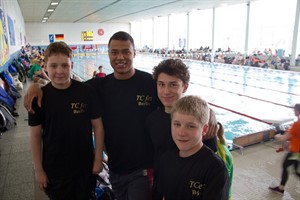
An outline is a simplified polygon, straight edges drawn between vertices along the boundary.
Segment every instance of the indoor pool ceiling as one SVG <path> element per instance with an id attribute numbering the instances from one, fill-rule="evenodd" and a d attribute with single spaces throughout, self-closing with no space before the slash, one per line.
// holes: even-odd
<path id="1" fill-rule="evenodd" d="M 197 9 L 207 9 L 215 7 L 215 8 L 223 6 L 257 1 L 258 0 L 18 0 L 25 23 L 40 22 L 42 21 L 43 17 L 48 17 L 47 23 L 48 22 L 83 23 L 91 22 L 92 23 L 128 23 L 134 21 L 139 21 L 142 19 L 150 19 L 153 17 L 160 17 L 178 13 L 188 12 Z M 60 2 L 52 13 L 47 13 L 47 10 L 52 7 L 50 4 L 52 2 Z"/>

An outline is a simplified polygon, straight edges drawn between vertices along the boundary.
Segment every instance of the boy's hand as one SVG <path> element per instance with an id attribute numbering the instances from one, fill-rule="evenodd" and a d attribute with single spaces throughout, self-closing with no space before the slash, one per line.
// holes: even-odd
<path id="1" fill-rule="evenodd" d="M 98 175 L 103 169 L 103 167 L 102 160 L 95 160 L 93 166 L 93 174 Z"/>
<path id="2" fill-rule="evenodd" d="M 275 135 L 274 138 L 279 141 L 284 141 L 288 140 L 290 135 L 288 135 L 290 134 L 286 132 L 284 135 L 278 134 Z"/>
<path id="3" fill-rule="evenodd" d="M 48 178 L 44 170 L 38 170 L 40 171 L 35 171 L 35 175 L 38 186 L 41 189 L 39 190 L 45 191 L 45 189 L 47 186 L 48 182 Z"/>
<path id="4" fill-rule="evenodd" d="M 24 97 L 24 106 L 27 110 L 27 111 L 31 113 L 35 113 L 33 109 L 32 108 L 32 102 L 35 97 L 37 98 L 37 102 L 39 107 L 41 107 L 41 102 L 43 94 L 43 93 L 39 85 L 35 83 L 28 88 L 28 89 Z"/>

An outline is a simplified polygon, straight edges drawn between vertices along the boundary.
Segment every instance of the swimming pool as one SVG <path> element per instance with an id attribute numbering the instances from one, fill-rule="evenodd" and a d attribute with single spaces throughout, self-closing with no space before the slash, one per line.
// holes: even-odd
<path id="1" fill-rule="evenodd" d="M 273 128 L 272 124 L 278 124 L 294 120 L 292 107 L 296 103 L 300 102 L 300 95 L 296 93 L 300 90 L 300 73 L 296 72 L 257 68 L 206 62 L 191 60 L 183 60 L 189 67 L 191 75 L 190 85 L 187 94 L 193 94 L 201 96 L 208 101 L 215 111 L 218 119 L 224 126 L 226 139 L 230 142 L 236 137 L 249 134 L 254 133 Z M 82 56 L 77 56 L 73 57 L 74 65 L 73 71 L 84 80 L 88 80 L 99 65 L 104 65 L 104 72 L 108 74 L 112 72 L 107 55 L 101 54 L 102 55 Z M 165 58 L 153 55 L 137 55 L 134 61 L 135 68 L 152 73 L 152 68 Z"/>

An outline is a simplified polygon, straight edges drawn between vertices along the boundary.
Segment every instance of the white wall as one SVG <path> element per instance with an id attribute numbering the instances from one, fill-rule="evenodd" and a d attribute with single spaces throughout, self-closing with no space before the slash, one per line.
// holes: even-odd
<path id="1" fill-rule="evenodd" d="M 26 23 L 25 25 L 26 29 L 27 37 L 29 43 L 34 46 L 45 46 L 49 44 L 49 34 L 64 34 L 64 40 L 68 45 L 77 44 L 107 44 L 109 39 L 115 32 L 120 31 L 125 31 L 130 33 L 130 24 L 124 23 L 106 23 L 102 24 L 96 23 Z M 93 31 L 94 41 L 81 41 L 81 31 Z M 103 28 L 104 32 L 103 36 L 98 35 L 98 30 Z"/>
<path id="2" fill-rule="evenodd" d="M 7 33 L 9 33 L 8 28 L 8 22 L 7 15 L 11 18 L 14 24 L 15 44 L 14 46 L 11 46 L 10 43 L 11 36 L 7 37 L 9 38 L 9 53 L 10 55 L 21 49 L 21 46 L 25 46 L 26 42 L 24 38 L 24 36 L 26 36 L 24 21 L 23 16 L 22 14 L 18 3 L 17 0 L 3 0 L 3 4 L 2 7 L 5 14 L 6 21 Z M 21 37 L 22 35 L 22 39 Z"/>

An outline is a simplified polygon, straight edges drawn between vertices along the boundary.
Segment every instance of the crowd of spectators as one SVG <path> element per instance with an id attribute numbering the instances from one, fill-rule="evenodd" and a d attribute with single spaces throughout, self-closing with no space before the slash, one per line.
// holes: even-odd
<path id="1" fill-rule="evenodd" d="M 277 51 L 272 52 L 272 50 L 267 48 L 263 51 L 254 51 L 250 54 L 246 56 L 239 52 L 233 51 L 229 48 L 226 51 L 219 48 L 212 55 L 212 51 L 209 46 L 205 47 L 201 47 L 198 49 L 191 49 L 188 51 L 184 49 L 178 50 L 168 50 L 167 48 L 157 49 L 153 49 L 146 47 L 139 51 L 142 53 L 150 53 L 165 57 L 187 59 L 191 59 L 210 62 L 213 60 L 213 62 L 230 64 L 256 67 L 286 70 L 290 70 L 290 61 L 289 57 L 283 56 L 278 55 Z M 300 56 L 299 54 L 296 60 L 296 66 L 300 61 Z"/>

